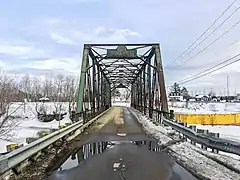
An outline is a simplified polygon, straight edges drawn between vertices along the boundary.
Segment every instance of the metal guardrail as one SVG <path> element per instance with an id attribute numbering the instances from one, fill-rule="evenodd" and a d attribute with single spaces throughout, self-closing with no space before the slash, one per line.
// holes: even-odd
<path id="1" fill-rule="evenodd" d="M 0 175 L 15 167 L 31 157 L 35 155 L 42 150 L 46 148 L 60 139 L 71 133 L 77 131 L 75 130 L 80 130 L 80 132 L 83 132 L 85 128 L 86 128 L 90 125 L 97 119 L 107 112 L 110 108 L 109 109 L 105 111 L 88 122 L 84 124 L 80 121 L 70 125 L 64 128 L 54 132 L 29 144 L 13 151 L 5 155 L 0 156 Z"/>
<path id="2" fill-rule="evenodd" d="M 229 140 L 221 138 L 212 137 L 206 134 L 198 133 L 187 127 L 181 125 L 177 123 L 172 121 L 165 118 L 162 119 L 163 124 L 170 126 L 177 131 L 185 136 L 189 139 L 195 142 L 206 146 L 210 148 L 219 150 L 225 152 L 235 154 L 240 156 L 240 142 Z"/>
<path id="3" fill-rule="evenodd" d="M 158 109 L 155 109 L 147 107 L 146 110 L 149 111 L 145 114 L 147 114 L 151 111 L 153 116 L 149 118 L 155 118 L 155 123 L 162 123 L 171 127 L 180 133 L 183 134 L 184 137 L 189 139 L 194 142 L 202 145 L 212 149 L 234 154 L 239 155 L 240 157 L 240 142 L 225 139 L 217 137 L 214 137 L 209 134 L 207 134 L 199 133 L 187 127 L 180 124 L 177 123 L 179 122 L 174 122 L 174 120 L 170 120 L 165 118 L 166 114 L 170 119 L 174 119 L 174 116 L 173 111 L 169 113 L 170 112 L 165 112 Z M 140 107 L 144 108 L 145 107 L 139 106 Z"/>

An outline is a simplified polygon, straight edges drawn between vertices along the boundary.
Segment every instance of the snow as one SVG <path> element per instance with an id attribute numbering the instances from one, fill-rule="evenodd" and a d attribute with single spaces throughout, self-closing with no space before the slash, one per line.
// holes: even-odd
<path id="1" fill-rule="evenodd" d="M 27 102 L 29 103 L 25 103 L 25 109 L 24 107 L 24 103 L 14 103 L 10 106 L 9 113 L 10 114 L 16 118 L 10 119 L 8 120 L 13 122 L 16 126 L 13 126 L 10 132 L 1 136 L 0 139 L 0 153 L 2 153 L 6 152 L 6 145 L 14 143 L 19 144 L 26 144 L 26 138 L 31 137 L 37 137 L 37 133 L 44 130 L 46 131 L 50 131 L 52 129 L 58 129 L 59 127 L 59 121 L 54 120 L 50 122 L 42 122 L 37 119 L 37 114 L 35 110 L 36 103 L 32 102 Z M 45 102 L 44 104 L 38 103 L 38 105 L 43 105 L 46 110 L 48 114 L 53 114 L 53 111 L 56 111 L 56 105 L 58 105 L 62 104 L 62 108 L 61 112 L 67 112 L 68 108 L 68 103 L 61 103 Z M 60 125 L 63 125 L 67 123 L 72 123 L 72 122 L 69 117 L 69 116 L 68 112 L 67 115 L 65 115 L 64 119 L 60 121 Z"/>
<path id="2" fill-rule="evenodd" d="M 212 180 L 234 180 L 239 179 L 239 174 L 214 161 L 199 153 L 193 149 L 189 147 L 189 143 L 185 142 L 186 143 L 176 144 L 171 146 L 170 149 L 173 151 L 169 153 L 174 157 L 177 158 L 185 164 L 190 168 L 195 170 L 194 171 L 198 174 L 202 174 L 200 175 L 206 178 L 210 178 Z"/>
<path id="3" fill-rule="evenodd" d="M 179 113 L 199 114 L 227 114 L 236 113 L 240 112 L 240 103 L 228 103 L 212 102 L 208 103 L 202 102 L 169 102 L 169 108 L 174 110 L 174 112 Z"/>
<path id="4" fill-rule="evenodd" d="M 112 106 L 119 106 L 130 107 L 130 102 L 126 101 L 122 101 L 118 100 L 120 101 L 112 101 Z"/>
<path id="5" fill-rule="evenodd" d="M 40 101 L 49 101 L 50 99 L 46 97 L 43 97 L 38 100 Z"/>
<path id="6" fill-rule="evenodd" d="M 170 109 L 173 109 L 175 113 L 181 113 L 188 114 L 186 113 L 193 114 L 223 114 L 236 113 L 240 113 L 240 103 L 213 103 L 193 102 L 189 102 L 188 107 L 187 109 L 186 106 L 186 102 L 169 102 Z M 223 138 L 229 139 L 231 140 L 240 141 L 240 126 L 220 125 L 210 126 L 212 125 L 196 125 L 198 130 L 199 129 L 207 129 L 210 131 L 208 132 L 220 133 L 220 137 Z M 195 125 L 193 124 L 188 124 L 191 125 Z"/>
<path id="7" fill-rule="evenodd" d="M 3 153 L 7 151 L 6 146 L 12 144 L 13 142 L 5 140 L 0 139 L 0 153 Z"/>
<path id="8" fill-rule="evenodd" d="M 133 108 L 131 108 L 131 112 L 137 117 L 139 121 L 142 125 L 145 131 L 149 133 L 151 135 L 160 141 L 161 145 L 165 145 L 172 142 L 173 140 L 172 138 L 176 139 L 175 140 L 179 138 L 175 136 L 174 136 L 171 138 L 169 137 L 171 133 L 172 134 L 174 135 L 172 128 L 168 127 L 169 128 L 165 128 L 159 125 L 157 126 L 148 118 L 147 117 L 142 115 L 143 114 Z"/>
<path id="9" fill-rule="evenodd" d="M 240 169 L 240 160 L 236 159 L 220 154 L 216 154 L 203 150 L 196 146 L 192 145 L 188 142 L 181 142 L 173 141 L 178 139 L 177 132 L 174 136 L 170 136 L 170 134 L 173 134 L 173 130 L 169 127 L 161 127 L 163 126 L 153 124 L 151 120 L 135 109 L 131 108 L 132 113 L 137 117 L 140 123 L 142 123 L 143 127 L 147 133 L 151 135 L 160 141 L 160 144 L 166 146 L 171 156 L 175 158 L 178 163 L 186 168 L 191 172 L 196 174 L 202 177 L 202 179 L 221 180 L 227 180 L 225 179 L 231 180 L 240 179 L 237 172 L 233 171 L 226 167 L 208 157 L 217 158 L 221 162 L 236 169 Z"/>
<path id="10" fill-rule="evenodd" d="M 37 137 L 38 132 L 43 131 L 49 131 L 52 129 L 58 129 L 59 127 L 59 121 L 54 120 L 50 122 L 42 122 L 37 119 L 37 115 L 36 108 L 36 106 L 39 112 L 41 108 L 43 110 L 48 114 L 53 114 L 54 111 L 59 113 L 59 108 L 61 104 L 61 113 L 67 112 L 68 110 L 68 103 L 56 102 L 37 102 L 39 103 L 31 102 L 24 103 L 22 102 L 16 102 L 11 105 L 9 110 L 9 114 L 10 114 L 16 118 L 10 120 L 13 121 L 16 126 L 12 127 L 11 132 L 10 132 L 6 134 L 2 137 L 0 135 L 0 153 L 2 153 L 6 152 L 6 145 L 11 144 L 26 144 L 26 138 L 31 137 Z M 120 101 L 115 101 L 114 103 L 113 101 L 113 106 L 130 106 L 130 102 Z M 65 115 L 64 119 L 60 121 L 60 125 L 63 125 L 67 123 L 72 123 L 72 122 L 69 117 L 69 116 L 68 112 L 67 115 Z"/>
<path id="11" fill-rule="evenodd" d="M 240 126 L 219 126 L 203 125 L 196 125 L 197 129 L 206 129 L 210 131 L 211 132 L 215 133 L 219 133 L 221 138 L 223 138 L 231 140 L 240 141 Z"/>
<path id="12" fill-rule="evenodd" d="M 222 162 L 224 162 L 224 163 L 234 167 L 234 168 L 238 169 L 239 172 L 240 170 L 240 156 L 229 157 L 229 153 L 225 155 L 221 153 L 218 154 L 209 152 L 210 151 L 206 151 L 201 149 L 196 146 L 194 146 L 188 143 L 184 143 L 186 147 L 188 147 L 200 153 L 201 154 L 205 155 L 209 157 L 215 158 Z"/>

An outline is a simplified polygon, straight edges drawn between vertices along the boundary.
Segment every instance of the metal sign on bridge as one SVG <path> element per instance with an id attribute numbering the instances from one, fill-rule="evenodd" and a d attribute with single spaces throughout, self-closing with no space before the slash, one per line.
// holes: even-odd
<path id="1" fill-rule="evenodd" d="M 127 47 L 123 45 L 119 45 L 116 49 L 107 49 L 107 57 L 105 58 L 110 58 L 117 59 L 115 58 L 130 59 L 134 59 L 138 58 L 137 55 L 137 49 L 127 49 Z"/>

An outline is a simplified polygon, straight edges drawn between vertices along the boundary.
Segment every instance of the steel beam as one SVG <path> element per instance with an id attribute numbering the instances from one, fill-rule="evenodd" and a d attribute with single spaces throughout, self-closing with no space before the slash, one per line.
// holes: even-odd
<path id="1" fill-rule="evenodd" d="M 166 92 L 164 76 L 162 64 L 161 53 L 160 54 L 160 49 L 159 45 L 155 45 L 155 51 L 156 61 L 157 69 L 158 81 L 160 89 L 160 97 L 161 105 L 162 109 L 161 110 L 165 112 L 168 112 L 167 96 Z"/>
<path id="2" fill-rule="evenodd" d="M 107 46 L 118 46 L 122 45 L 127 46 L 144 46 L 145 47 L 149 46 L 160 45 L 157 43 L 153 43 L 139 44 L 129 44 L 122 43 L 118 44 L 84 44 L 87 45 L 90 47 L 99 46 L 104 46 L 102 47 Z"/>
<path id="3" fill-rule="evenodd" d="M 86 77 L 86 69 L 88 61 L 89 49 L 87 45 L 84 45 L 82 60 L 82 64 L 80 78 L 79 88 L 78 95 L 77 108 L 77 112 L 81 114 L 83 111 L 83 103 L 84 93 L 84 89 Z"/>
<path id="4" fill-rule="evenodd" d="M 156 107 L 161 107 L 163 111 L 168 111 L 166 93 L 165 85 L 162 66 L 159 44 L 152 43 L 154 44 L 91 44 L 85 45 L 82 65 L 81 80 L 79 87 L 78 108 L 78 112 L 82 112 L 83 108 L 80 104 L 84 102 L 80 95 L 81 93 L 83 98 L 85 92 L 86 97 L 91 105 L 92 110 L 97 111 L 111 107 L 111 94 L 112 90 L 122 84 L 126 87 L 131 88 L 131 105 L 152 117 L 152 109 Z M 134 51 L 125 51 L 118 45 L 127 47 L 125 50 L 135 49 L 137 52 L 137 49 L 144 48 L 145 52 L 142 56 L 138 54 L 133 56 L 123 53 L 132 52 Z M 106 56 L 110 49 L 113 50 L 111 56 Z M 97 49 L 101 49 L 100 53 Z M 103 48 L 99 47 L 103 45 Z M 116 51 L 116 57 L 114 54 Z"/>

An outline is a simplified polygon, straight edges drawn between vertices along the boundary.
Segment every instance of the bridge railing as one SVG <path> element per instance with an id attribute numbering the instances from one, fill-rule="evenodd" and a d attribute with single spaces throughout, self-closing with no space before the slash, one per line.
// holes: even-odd
<path id="1" fill-rule="evenodd" d="M 240 156 L 240 142 L 236 141 L 234 141 L 222 138 L 219 138 L 219 133 L 212 133 L 207 130 L 197 129 L 196 126 L 191 125 L 189 126 L 185 123 L 179 122 L 178 120 L 174 119 L 173 111 L 169 112 L 164 112 L 160 110 L 151 108 L 147 108 L 147 111 L 153 111 L 152 116 L 151 118 L 154 124 L 163 124 L 167 126 L 170 126 L 175 130 L 180 133 L 185 140 L 189 139 L 190 141 L 191 139 L 191 143 L 195 145 L 196 143 L 201 145 L 202 148 L 206 150 L 209 148 L 214 152 L 222 151 Z M 145 114 L 149 114 L 148 112 Z"/>
<path id="2" fill-rule="evenodd" d="M 29 144 L 4 155 L 0 156 L 0 176 L 9 170 L 14 169 L 21 165 L 22 164 L 26 164 L 25 161 L 28 161 L 28 159 L 33 157 L 37 155 L 43 150 L 48 148 L 57 141 L 68 138 L 68 136 L 72 136 L 75 137 L 81 133 L 99 118 L 109 110 L 108 108 L 106 111 L 99 112 L 93 113 L 93 110 L 89 111 L 86 111 L 83 113 L 75 116 L 81 116 L 88 119 L 84 119 L 84 124 L 83 121 L 79 121 L 72 124 L 62 129 L 60 129 L 48 135 L 33 142 Z M 94 118 L 90 119 L 90 118 L 94 116 Z"/>
<path id="3" fill-rule="evenodd" d="M 85 110 L 85 111 L 78 113 L 72 112 L 71 116 L 71 120 L 72 119 L 76 122 L 80 120 L 78 119 L 82 119 L 83 121 L 83 123 L 87 123 L 89 121 L 93 118 L 100 114 L 106 110 L 107 109 L 103 107 L 98 109 L 97 108 L 93 109 L 95 108 Z"/>

